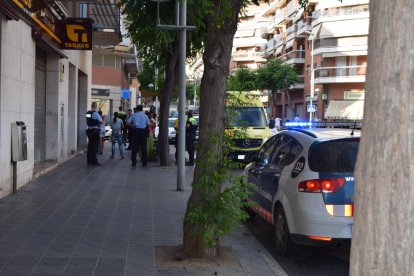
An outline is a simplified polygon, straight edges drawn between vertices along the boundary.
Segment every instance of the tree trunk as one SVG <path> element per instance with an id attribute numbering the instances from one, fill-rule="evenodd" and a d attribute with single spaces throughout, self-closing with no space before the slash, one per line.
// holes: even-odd
<path id="1" fill-rule="evenodd" d="M 160 110 L 159 127 L 158 142 L 157 146 L 160 154 L 160 166 L 169 166 L 170 164 L 168 129 L 169 108 L 173 90 L 177 79 L 176 76 L 178 61 L 179 44 L 176 40 L 173 44 L 173 50 L 168 59 L 168 62 L 166 68 L 166 79 L 161 91 Z"/>
<path id="2" fill-rule="evenodd" d="M 291 101 L 291 98 L 290 93 L 287 87 L 285 87 L 284 92 L 285 93 L 288 105 L 289 109 L 290 107 L 291 113 L 294 117 L 298 114 L 295 114 L 294 109 L 294 107 Z"/>
<path id="3" fill-rule="evenodd" d="M 275 91 L 273 91 L 271 92 L 273 105 L 272 117 L 275 118 L 276 118 L 277 114 L 277 100 L 276 95 L 277 97 L 276 93 L 278 92 Z"/>
<path id="4" fill-rule="evenodd" d="M 412 275 L 414 270 L 414 256 L 413 252 L 414 236 L 414 158 L 414 101 L 413 97 L 414 77 L 414 52 L 411 45 L 414 34 L 414 18 L 412 14 L 414 10 L 414 1 L 406 0 L 376 0 L 370 2 L 370 20 L 369 51 L 363 129 L 356 169 L 355 213 L 351 255 L 350 275 Z"/>
<path id="5" fill-rule="evenodd" d="M 212 175 L 216 168 L 220 166 L 222 158 L 222 144 L 225 126 L 225 100 L 227 89 L 227 83 L 234 35 L 237 29 L 238 17 L 243 0 L 228 0 L 229 10 L 222 7 L 222 1 L 212 1 L 213 6 L 212 11 L 207 18 L 207 35 L 205 41 L 205 50 L 203 55 L 204 69 L 204 73 L 201 81 L 200 104 L 200 135 L 199 142 L 200 146 L 197 153 L 197 159 L 205 161 L 208 157 L 205 150 L 206 149 L 213 151 L 215 157 L 213 161 L 202 167 L 196 164 L 194 175 L 194 183 L 200 182 L 202 175 Z M 192 193 L 188 202 L 186 214 L 183 225 L 184 229 L 183 246 L 184 254 L 189 257 L 197 257 L 214 256 L 216 253 L 216 248 L 208 248 L 203 241 L 203 233 L 204 229 L 199 225 L 191 224 L 188 220 L 189 213 L 203 200 L 203 195 L 200 189 L 193 185 Z M 221 26 L 218 26 L 218 18 L 224 18 L 223 11 L 232 13 L 224 22 Z M 209 139 L 209 135 L 213 135 L 220 138 L 218 142 L 214 143 Z M 215 196 L 218 196 L 221 190 L 217 190 Z M 210 229 L 215 229 L 214 225 L 207 227 Z"/>

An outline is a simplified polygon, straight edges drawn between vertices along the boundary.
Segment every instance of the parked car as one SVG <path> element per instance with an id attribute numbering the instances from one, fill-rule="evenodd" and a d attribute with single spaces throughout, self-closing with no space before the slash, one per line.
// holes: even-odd
<path id="1" fill-rule="evenodd" d="M 175 132 L 174 127 L 174 123 L 177 118 L 168 118 L 168 130 L 169 132 L 168 136 L 169 142 L 171 144 L 175 143 L 176 130 Z M 155 130 L 155 137 L 157 141 L 158 139 L 159 129 L 158 125 Z"/>
<path id="2" fill-rule="evenodd" d="M 284 130 L 269 138 L 256 154 L 252 153 L 246 156 L 246 161 L 250 162 L 244 170 L 245 180 L 252 184 L 249 200 L 257 203 L 249 207 L 250 214 L 258 214 L 273 225 L 276 251 L 281 255 L 288 255 L 294 253 L 296 244 L 308 245 L 325 244 L 351 239 L 353 222 L 354 186 L 354 168 L 357 157 L 359 142 L 359 132 L 347 129 L 323 128 L 325 129 L 296 129 Z"/>
<path id="3" fill-rule="evenodd" d="M 105 133 L 104 140 L 109 140 L 111 136 L 112 132 L 112 130 L 109 124 L 107 125 L 105 125 Z"/>

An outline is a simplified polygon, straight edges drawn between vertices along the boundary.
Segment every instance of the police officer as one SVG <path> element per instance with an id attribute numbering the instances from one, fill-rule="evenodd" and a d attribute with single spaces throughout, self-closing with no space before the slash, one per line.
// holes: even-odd
<path id="1" fill-rule="evenodd" d="M 193 113 L 192 110 L 189 110 L 187 115 L 186 130 L 186 145 L 187 151 L 189 155 L 189 162 L 185 164 L 188 166 L 193 166 L 194 164 L 194 157 L 195 147 L 194 145 L 196 137 L 196 132 L 198 127 L 197 122 L 193 117 Z"/>
<path id="2" fill-rule="evenodd" d="M 135 167 L 138 160 L 136 159 L 139 148 L 141 152 L 141 159 L 143 167 L 147 166 L 147 137 L 149 124 L 149 120 L 147 115 L 143 111 L 143 105 L 138 105 L 134 111 L 135 113 L 131 115 L 129 119 L 128 118 L 128 123 L 131 127 L 132 135 L 131 134 L 132 141 L 131 166 Z"/>
<path id="3" fill-rule="evenodd" d="M 86 132 L 88 138 L 87 155 L 87 165 L 101 166 L 102 164 L 98 163 L 97 157 L 97 153 L 99 148 L 100 132 L 100 125 L 104 122 L 96 110 L 97 106 L 97 102 L 92 102 L 91 106 L 91 110 L 86 113 L 86 120 L 88 128 Z"/>

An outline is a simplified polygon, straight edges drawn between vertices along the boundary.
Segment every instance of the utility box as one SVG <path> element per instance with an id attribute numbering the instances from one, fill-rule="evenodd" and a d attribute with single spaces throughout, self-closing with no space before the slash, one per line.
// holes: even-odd
<path id="1" fill-rule="evenodd" d="M 12 154 L 12 161 L 14 162 L 27 160 L 27 141 L 26 126 L 24 122 L 20 121 L 17 121 L 11 124 Z"/>

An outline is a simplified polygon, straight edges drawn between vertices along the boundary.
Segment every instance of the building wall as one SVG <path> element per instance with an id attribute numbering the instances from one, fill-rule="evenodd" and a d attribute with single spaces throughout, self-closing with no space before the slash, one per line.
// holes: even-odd
<path id="1" fill-rule="evenodd" d="M 91 53 L 87 51 L 68 51 L 68 58 L 64 59 L 57 53 L 46 46 L 42 46 L 32 38 L 32 27 L 23 21 L 6 20 L 0 11 L 0 57 L 1 61 L 0 70 L 0 198 L 12 193 L 13 183 L 13 164 L 11 160 L 11 124 L 16 121 L 24 121 L 27 129 L 27 149 L 28 157 L 26 161 L 17 161 L 17 188 L 21 187 L 45 170 L 43 166 L 39 171 L 35 171 L 34 153 L 35 99 L 35 73 L 36 51 L 37 46 L 43 47 L 47 54 L 46 75 L 46 161 L 55 164 L 63 162 L 78 151 L 79 147 L 86 145 L 85 127 L 82 122 L 88 105 L 88 92 L 91 86 Z M 84 77 L 79 77 L 80 73 Z"/>

